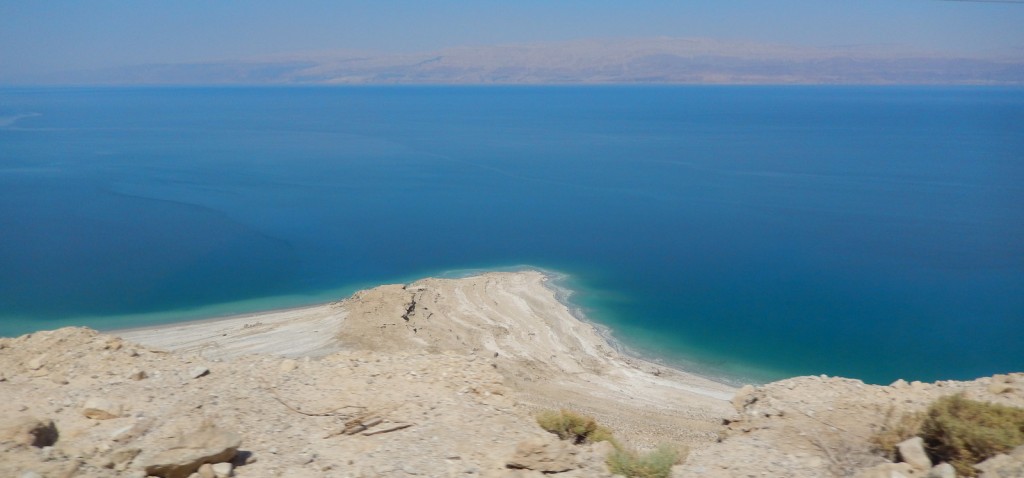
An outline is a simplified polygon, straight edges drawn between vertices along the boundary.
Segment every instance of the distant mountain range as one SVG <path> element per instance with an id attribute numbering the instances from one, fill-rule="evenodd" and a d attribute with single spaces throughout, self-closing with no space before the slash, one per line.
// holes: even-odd
<path id="1" fill-rule="evenodd" d="M 582 40 L 562 42 L 452 48 L 429 53 L 375 54 L 352 52 L 323 53 L 253 60 L 171 64 L 148 64 L 84 71 L 69 71 L 33 78 L 31 83 L 56 84 L 253 84 L 257 85 L 380 84 L 714 84 L 1024 84 L 1024 51 L 1004 52 L 983 57 L 935 53 L 908 52 L 895 47 L 877 46 L 856 46 L 812 48 L 699 39 L 657 38 L 626 40 Z"/>

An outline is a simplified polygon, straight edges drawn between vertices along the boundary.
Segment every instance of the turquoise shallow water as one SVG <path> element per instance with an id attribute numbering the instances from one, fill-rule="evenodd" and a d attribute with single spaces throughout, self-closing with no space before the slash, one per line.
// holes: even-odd
<path id="1" fill-rule="evenodd" d="M 72 324 L 112 328 L 322 302 L 369 286 L 462 270 L 528 265 L 565 273 L 572 300 L 593 320 L 609 326 L 624 344 L 642 353 L 717 375 L 765 380 L 795 374 L 839 374 L 876 382 L 961 378 L 1024 369 L 1024 111 L 1024 90 L 989 88 L 721 87 L 634 87 L 484 88 L 395 87 L 391 88 L 200 88 L 0 89 L 0 336 Z"/>

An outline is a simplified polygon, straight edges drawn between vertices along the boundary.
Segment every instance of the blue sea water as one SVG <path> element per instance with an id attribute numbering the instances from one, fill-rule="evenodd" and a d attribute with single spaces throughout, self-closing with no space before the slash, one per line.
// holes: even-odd
<path id="1" fill-rule="evenodd" d="M 999 88 L 873 87 L 385 87 L 377 88 L 136 88 L 0 89 L 0 336 L 73 324 L 112 328 L 327 301 L 363 287 L 462 270 L 526 265 L 565 273 L 576 304 L 631 349 L 706 373 L 741 380 L 766 380 L 797 374 L 840 374 L 870 381 L 957 379 L 1024 369 L 1024 90 Z"/>

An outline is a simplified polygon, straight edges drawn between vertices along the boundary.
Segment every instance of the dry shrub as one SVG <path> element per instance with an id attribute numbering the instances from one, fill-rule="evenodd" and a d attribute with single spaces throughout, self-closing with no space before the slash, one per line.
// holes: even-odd
<path id="1" fill-rule="evenodd" d="M 617 448 L 608 456 L 607 464 L 611 472 L 633 478 L 665 478 L 670 475 L 672 467 L 685 459 L 686 452 L 670 446 L 662 445 L 655 450 L 644 453 Z"/>
<path id="2" fill-rule="evenodd" d="M 624 448 L 614 437 L 610 429 L 600 425 L 591 417 L 563 409 L 558 411 L 549 410 L 539 413 L 536 418 L 539 425 L 548 432 L 558 435 L 562 440 L 571 440 L 575 445 L 605 441 L 610 442 L 614 449 L 608 456 L 606 463 L 612 472 L 631 478 L 663 478 L 669 476 L 672 466 L 681 462 L 687 455 L 687 449 L 663 445 L 650 452 L 642 453 Z"/>
<path id="3" fill-rule="evenodd" d="M 920 431 L 928 452 L 938 461 L 945 461 L 954 466 L 960 475 L 973 476 L 977 473 L 972 466 L 995 455 L 1007 452 L 1024 443 L 1024 409 L 966 399 L 962 393 L 939 398 L 929 408 Z"/>
<path id="4" fill-rule="evenodd" d="M 617 446 L 611 432 L 608 428 L 598 425 L 594 418 L 568 410 L 563 409 L 558 411 L 543 411 L 537 415 L 537 423 L 548 432 L 558 435 L 562 440 L 570 440 L 575 444 L 594 443 L 602 441 L 608 441 Z"/>

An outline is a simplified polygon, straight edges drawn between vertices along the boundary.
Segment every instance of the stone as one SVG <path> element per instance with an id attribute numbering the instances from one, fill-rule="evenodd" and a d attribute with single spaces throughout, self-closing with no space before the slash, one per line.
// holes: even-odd
<path id="1" fill-rule="evenodd" d="M 216 478 L 228 478 L 233 476 L 233 465 L 230 463 L 218 463 L 211 466 Z"/>
<path id="2" fill-rule="evenodd" d="M 27 362 L 26 365 L 30 370 L 38 370 L 45 366 L 46 362 L 48 358 L 47 354 L 42 354 L 35 357 Z"/>
<path id="3" fill-rule="evenodd" d="M 122 410 L 121 406 L 109 400 L 96 397 L 87 399 L 83 408 L 83 415 L 88 418 L 98 420 L 106 420 L 120 417 Z"/>
<path id="4" fill-rule="evenodd" d="M 53 420 L 42 420 L 32 417 L 26 416 L 22 416 L 14 419 L 0 427 L 0 442 L 11 442 L 40 448 L 54 445 L 59 438 L 59 434 Z"/>
<path id="5" fill-rule="evenodd" d="M 927 471 L 932 468 L 932 462 L 925 452 L 923 444 L 923 439 L 920 437 L 913 437 L 897 444 L 899 455 L 902 461 L 909 464 L 918 470 Z"/>
<path id="6" fill-rule="evenodd" d="M 232 432 L 221 429 L 209 423 L 204 423 L 197 431 L 183 436 L 176 445 L 171 447 L 143 460 L 143 467 L 148 475 L 166 478 L 186 478 L 192 473 L 197 471 L 203 464 L 214 464 L 229 461 L 234 457 L 241 442 L 239 436 Z"/>
<path id="7" fill-rule="evenodd" d="M 1014 391 L 1016 389 L 1014 387 L 1008 384 L 1004 383 L 990 383 L 987 388 L 990 393 L 996 395 L 1006 394 Z"/>
<path id="8" fill-rule="evenodd" d="M 189 373 L 189 377 L 193 379 L 197 379 L 204 376 L 209 374 L 210 370 L 206 367 L 200 366 L 190 368 Z"/>
<path id="9" fill-rule="evenodd" d="M 856 478 L 911 478 L 920 476 L 920 472 L 908 463 L 884 463 L 860 471 L 853 476 Z"/>
<path id="10" fill-rule="evenodd" d="M 134 370 L 129 376 L 130 379 L 135 381 L 139 381 L 148 378 L 148 374 L 145 371 L 141 370 Z"/>
<path id="11" fill-rule="evenodd" d="M 155 419 L 151 418 L 139 418 L 132 424 L 114 431 L 109 437 L 116 442 L 127 442 L 145 434 L 152 426 L 155 422 Z"/>
<path id="12" fill-rule="evenodd" d="M 533 438 L 519 443 L 512 458 L 506 462 L 506 467 L 514 469 L 534 470 L 543 473 L 559 473 L 581 468 L 578 459 L 578 449 L 565 441 L 540 438 Z"/>
<path id="13" fill-rule="evenodd" d="M 197 473 L 200 478 L 216 478 L 216 475 L 211 464 L 205 463 L 198 468 Z"/>
<path id="14" fill-rule="evenodd" d="M 958 478 L 954 467 L 947 463 L 942 463 L 937 465 L 930 470 L 926 476 L 926 478 Z"/>

